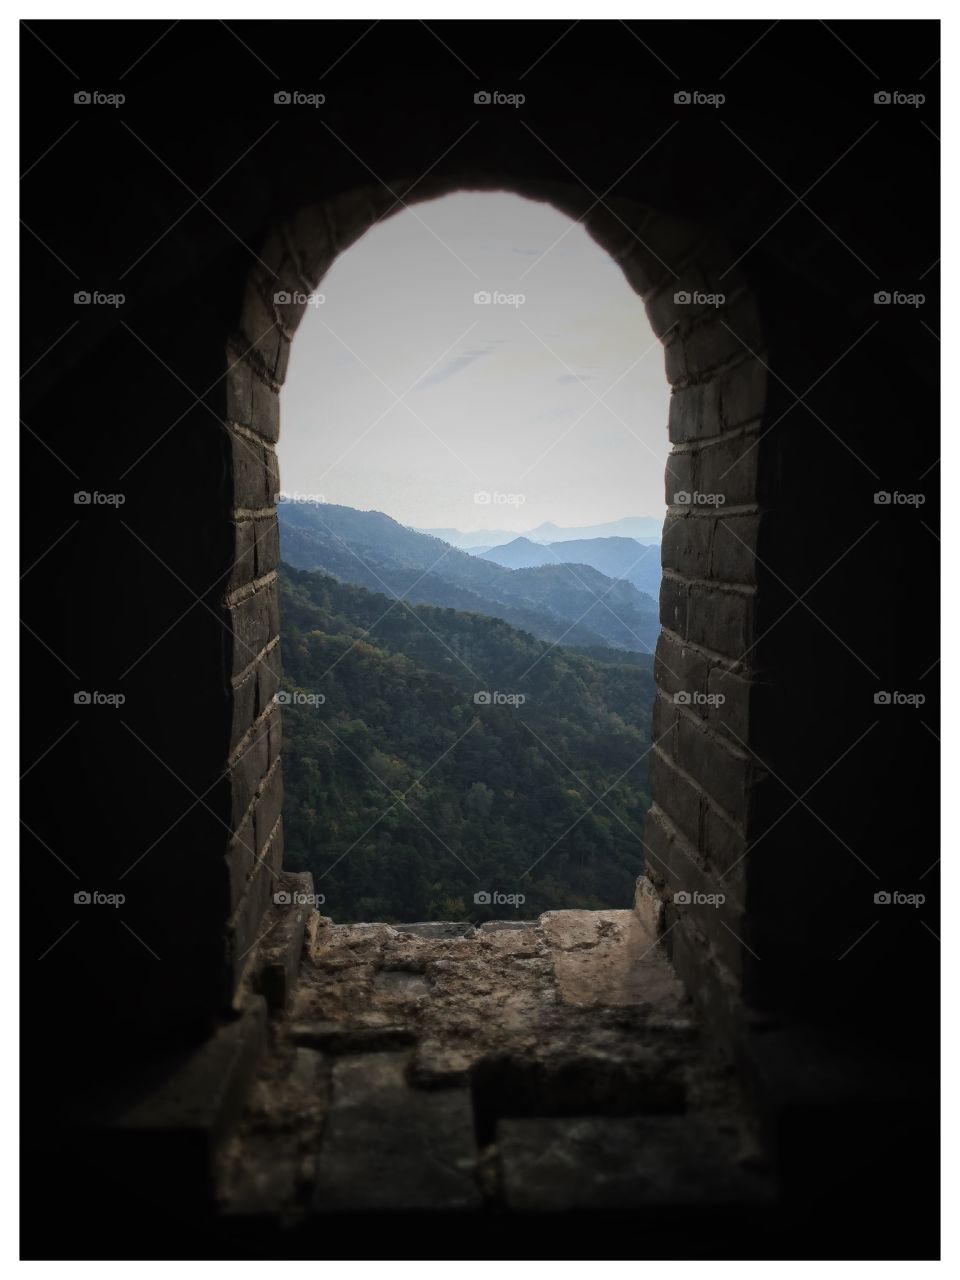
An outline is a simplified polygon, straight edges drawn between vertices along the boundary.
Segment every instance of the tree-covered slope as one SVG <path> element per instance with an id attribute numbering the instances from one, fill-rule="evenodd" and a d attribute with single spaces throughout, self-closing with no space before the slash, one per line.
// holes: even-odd
<path id="1" fill-rule="evenodd" d="M 627 906 L 643 863 L 641 838 L 648 800 L 646 757 L 653 692 L 652 662 L 644 656 L 600 649 L 590 656 L 547 644 L 492 617 L 396 601 L 320 574 L 281 569 L 286 862 L 291 868 L 312 870 L 327 913 L 339 920 L 487 919 L 512 915 L 531 916 L 550 908 Z M 525 895 L 521 906 L 473 901 L 480 892 Z"/>

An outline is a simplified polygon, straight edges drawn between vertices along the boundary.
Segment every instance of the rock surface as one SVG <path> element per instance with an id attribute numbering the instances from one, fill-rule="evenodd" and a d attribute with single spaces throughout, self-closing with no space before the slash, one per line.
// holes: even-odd
<path id="1" fill-rule="evenodd" d="M 265 1057 L 238 1133 L 227 1150 L 221 1172 L 221 1195 L 226 1208 L 294 1216 L 352 1209 L 479 1208 L 483 1205 L 520 1209 L 645 1205 L 749 1197 L 753 1183 L 742 1167 L 754 1150 L 728 1065 L 707 1058 L 688 1001 L 654 936 L 651 917 L 632 911 L 559 911 L 532 921 L 494 921 L 480 927 L 444 922 L 336 925 L 326 919 L 312 932 L 298 985 L 290 997 L 288 1015 L 273 1021 L 271 1052 Z M 700 1182 L 681 1172 L 696 1163 L 703 1153 Z"/>

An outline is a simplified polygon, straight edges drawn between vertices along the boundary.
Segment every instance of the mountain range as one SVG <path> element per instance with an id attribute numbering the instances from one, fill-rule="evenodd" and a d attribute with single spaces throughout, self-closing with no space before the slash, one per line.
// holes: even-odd
<path id="1" fill-rule="evenodd" d="M 659 542 L 645 545 L 630 537 L 606 537 L 539 543 L 525 537 L 518 537 L 512 541 L 482 552 L 473 552 L 479 557 L 509 568 L 530 568 L 559 563 L 591 566 L 612 579 L 623 579 L 632 583 L 638 590 L 656 598 L 659 593 L 661 577 L 661 558 Z"/>
<path id="2" fill-rule="evenodd" d="M 610 574 L 578 554 L 577 562 L 557 561 L 554 547 L 544 562 L 533 565 L 504 565 L 482 555 L 470 554 L 435 536 L 402 525 L 383 513 L 330 504 L 286 501 L 279 505 L 282 560 L 296 568 L 322 571 L 342 581 L 407 600 L 496 617 L 541 640 L 578 648 L 608 648 L 651 653 L 659 631 L 658 602 L 623 571 L 627 553 L 607 550 Z M 651 547 L 650 564 L 660 560 Z"/>
<path id="3" fill-rule="evenodd" d="M 438 538 L 458 548 L 475 551 L 485 550 L 523 536 L 535 542 L 550 543 L 554 542 L 611 537 L 625 537 L 651 543 L 660 541 L 664 520 L 653 517 L 625 517 L 614 521 L 591 526 L 563 527 L 551 522 L 545 522 L 533 529 L 525 531 L 490 530 L 486 529 L 465 532 L 454 528 L 425 528 L 416 531 Z"/>

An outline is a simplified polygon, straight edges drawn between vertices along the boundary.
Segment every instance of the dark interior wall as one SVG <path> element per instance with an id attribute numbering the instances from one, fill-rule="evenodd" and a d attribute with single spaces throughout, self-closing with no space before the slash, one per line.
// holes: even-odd
<path id="1" fill-rule="evenodd" d="M 407 199 L 463 185 L 498 185 L 594 207 L 586 221 L 645 293 L 675 388 L 668 487 L 724 493 L 724 519 L 673 505 L 667 524 L 649 868 L 666 901 L 665 927 L 676 965 L 707 1010 L 723 1023 L 742 992 L 754 1009 L 869 1027 L 893 998 L 902 1017 L 924 1016 L 936 976 L 934 861 L 937 503 L 936 69 L 935 24 L 845 24 L 842 42 L 817 23 L 644 23 L 642 43 L 619 23 L 583 23 L 538 62 L 566 24 L 446 24 L 438 31 L 475 74 L 420 24 L 230 24 L 164 24 L 42 23 L 23 33 L 24 84 L 41 85 L 25 129 L 23 198 L 24 652 L 33 672 L 24 722 L 26 878 L 38 983 L 57 988 L 82 1027 L 161 1035 L 201 1027 L 223 1010 L 281 853 L 276 732 L 271 451 L 274 401 L 296 317 L 260 314 L 249 284 L 284 258 L 272 228 L 300 227 L 299 272 L 308 279 L 394 201 L 383 185 L 430 175 Z M 725 309 L 681 313 L 648 251 L 688 284 L 729 294 Z M 675 903 L 674 891 L 723 886 L 735 915 Z M 73 904 L 78 889 L 127 893 L 123 911 Z M 692 712 L 673 696 L 682 687 L 725 694 L 723 706 Z M 526 93 L 523 108 L 474 105 L 478 88 Z M 924 910 L 874 904 L 879 891 L 927 892 Z M 927 94 L 923 108 L 873 102 L 878 87 Z M 274 105 L 279 89 L 326 94 L 322 108 Z M 73 305 L 77 290 L 125 293 L 122 307 Z M 80 89 L 125 93 L 123 106 L 73 105 Z M 876 705 L 877 690 L 926 694 L 924 707 Z M 873 303 L 878 290 L 926 294 L 922 308 Z M 722 107 L 674 103 L 679 89 L 725 93 Z M 124 694 L 123 707 L 74 705 L 79 690 Z M 876 490 L 924 493 L 924 506 L 874 504 Z M 76 490 L 123 494 L 123 506 L 73 504 Z M 325 231 L 314 206 L 343 196 Z"/>

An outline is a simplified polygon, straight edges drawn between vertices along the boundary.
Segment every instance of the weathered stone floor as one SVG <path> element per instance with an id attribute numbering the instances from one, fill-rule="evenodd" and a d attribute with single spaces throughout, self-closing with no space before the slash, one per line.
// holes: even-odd
<path id="1" fill-rule="evenodd" d="M 290 1010 L 273 1024 L 271 1048 L 261 1065 L 239 1128 L 222 1156 L 221 1203 L 228 1212 L 278 1214 L 283 1221 L 343 1210 L 473 1209 L 566 1210 L 763 1202 L 770 1193 L 729 1067 L 708 1058 L 684 993 L 642 917 L 631 911 L 561 911 L 526 922 L 495 922 L 480 927 L 442 923 L 403 926 L 322 924 L 311 933 Z"/>

